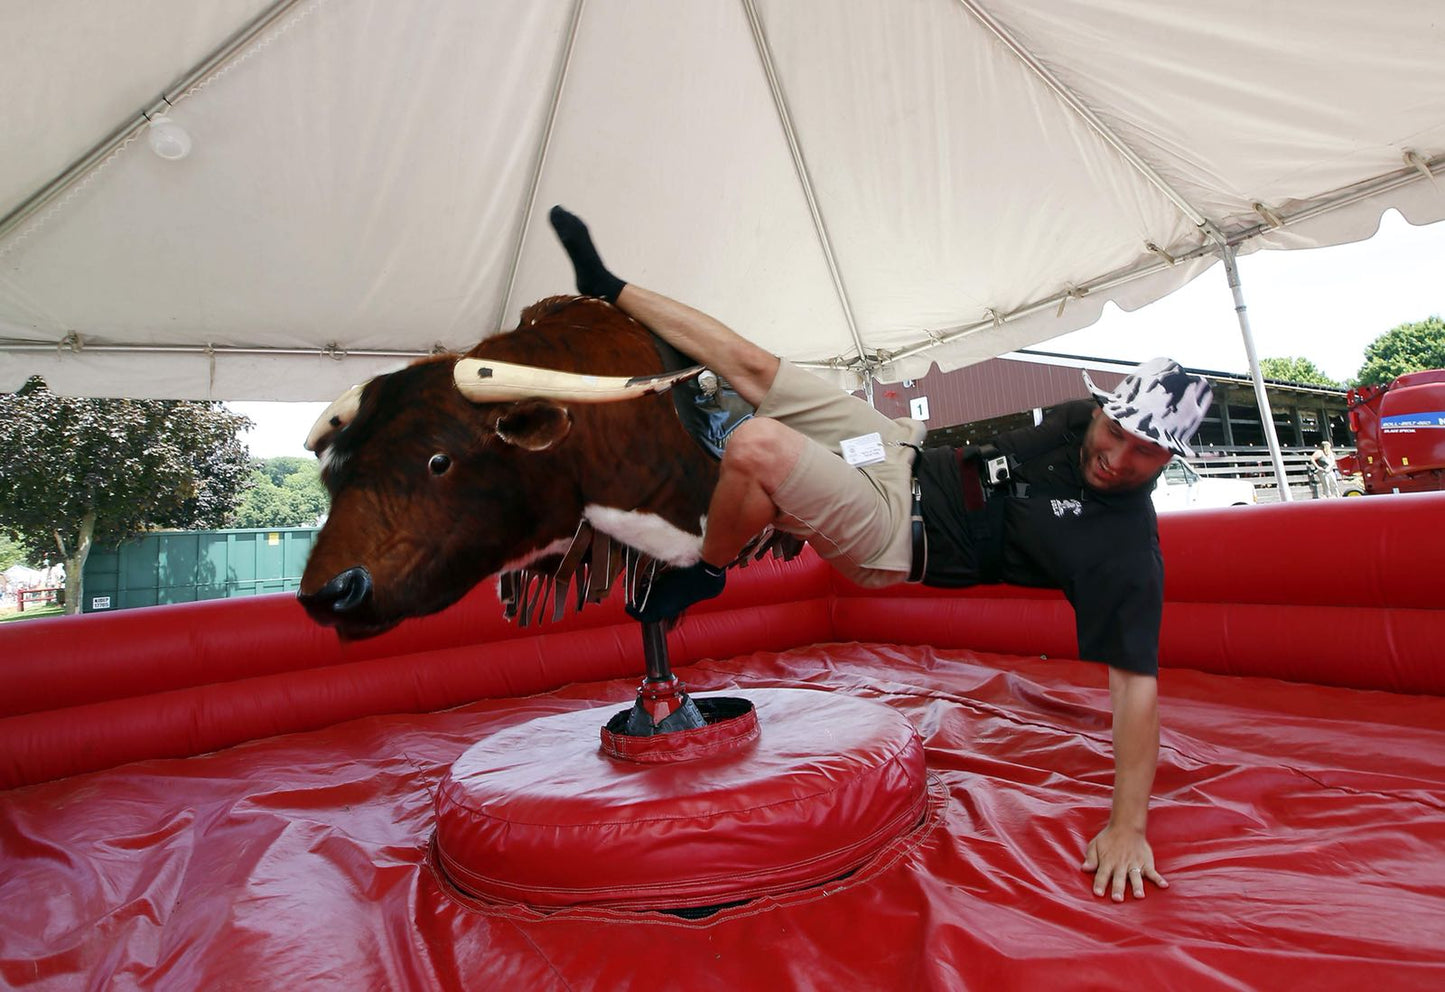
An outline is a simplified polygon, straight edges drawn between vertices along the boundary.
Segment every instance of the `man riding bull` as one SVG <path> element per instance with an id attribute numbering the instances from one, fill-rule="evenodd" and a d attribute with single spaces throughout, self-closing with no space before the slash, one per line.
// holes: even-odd
<path id="1" fill-rule="evenodd" d="M 574 266 L 579 294 L 607 299 L 679 350 L 715 370 L 757 411 L 728 438 L 697 564 L 661 575 L 637 619 L 663 620 L 724 589 L 724 566 L 767 524 L 802 537 L 851 581 L 870 588 L 909 580 L 946 588 L 1000 582 L 1061 589 L 1074 607 L 1080 657 L 1109 664 L 1116 781 L 1109 822 L 1088 844 L 1082 870 L 1094 873 L 1094 894 L 1122 901 L 1127 883 L 1136 899 L 1144 896 L 1144 878 L 1165 888 L 1146 837 L 1147 813 L 1158 753 L 1157 649 L 1163 597 L 1163 568 L 1150 489 L 1173 454 L 1192 455 L 1189 444 L 1212 400 L 1210 384 L 1165 358 L 1145 362 L 1109 394 L 1083 379 L 1098 403 L 1082 400 L 1060 405 L 1038 426 L 1007 432 L 978 447 L 918 449 L 925 427 L 914 420 L 896 420 L 753 344 L 705 314 L 616 277 L 604 266 L 581 219 L 555 206 L 550 219 Z"/>

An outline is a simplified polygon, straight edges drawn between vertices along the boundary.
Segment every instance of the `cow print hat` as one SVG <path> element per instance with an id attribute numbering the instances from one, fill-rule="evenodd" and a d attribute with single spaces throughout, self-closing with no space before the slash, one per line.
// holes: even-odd
<path id="1" fill-rule="evenodd" d="M 1084 383 L 1102 408 L 1104 413 L 1131 434 L 1159 445 L 1179 455 L 1191 457 L 1195 454 L 1188 443 L 1198 429 L 1212 401 L 1212 388 L 1205 377 L 1188 373 L 1176 361 L 1161 357 L 1143 363 L 1125 378 L 1112 393 L 1099 389 L 1084 371 Z"/>

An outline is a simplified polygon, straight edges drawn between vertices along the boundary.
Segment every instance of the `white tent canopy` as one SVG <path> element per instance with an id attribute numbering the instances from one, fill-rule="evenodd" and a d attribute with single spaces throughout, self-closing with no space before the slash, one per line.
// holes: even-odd
<path id="1" fill-rule="evenodd" d="M 5 55 L 0 68 L 0 391 L 41 373 L 57 391 L 81 394 L 268 400 L 325 399 L 410 355 L 460 348 L 513 325 L 523 304 L 573 287 L 544 217 L 560 201 L 589 220 L 605 259 L 621 276 L 694 303 L 792 360 L 890 380 L 964 365 L 1091 324 L 1109 299 L 1130 310 L 1168 293 L 1218 261 L 1221 249 L 1300 248 L 1363 239 L 1391 206 L 1416 224 L 1445 219 L 1445 17 L 1423 0 L 1217 0 L 1205 4 L 1132 0 L 442 0 L 413 4 L 369 0 L 138 0 L 109 4 L 0 0 Z M 151 150 L 149 118 L 163 113 L 191 136 L 190 155 L 169 161 Z"/>

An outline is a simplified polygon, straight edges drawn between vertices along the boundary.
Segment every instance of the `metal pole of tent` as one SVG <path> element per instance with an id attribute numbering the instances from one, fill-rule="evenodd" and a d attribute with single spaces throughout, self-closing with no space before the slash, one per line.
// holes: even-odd
<path id="1" fill-rule="evenodd" d="M 1220 249 L 1246 350 L 1263 430 L 1275 473 L 1281 501 L 1286 502 L 1291 501 L 1290 490 L 1271 409 L 1266 392 L 1243 296 L 1234 247 L 1224 244 Z"/>

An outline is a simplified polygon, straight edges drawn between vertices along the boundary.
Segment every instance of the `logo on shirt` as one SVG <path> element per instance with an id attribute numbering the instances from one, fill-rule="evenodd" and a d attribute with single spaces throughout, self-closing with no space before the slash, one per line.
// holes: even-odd
<path id="1" fill-rule="evenodd" d="M 1080 500 L 1070 499 L 1051 499 L 1050 501 L 1054 515 L 1058 518 L 1064 517 L 1066 513 L 1072 512 L 1073 516 L 1082 516 L 1082 504 Z"/>

